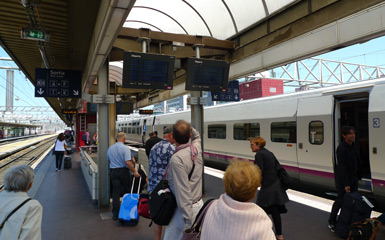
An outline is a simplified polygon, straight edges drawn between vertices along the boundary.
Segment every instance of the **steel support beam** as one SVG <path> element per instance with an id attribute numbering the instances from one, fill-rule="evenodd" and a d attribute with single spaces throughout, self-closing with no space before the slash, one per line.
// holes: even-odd
<path id="1" fill-rule="evenodd" d="M 109 183 L 110 181 L 108 172 L 109 168 L 107 157 L 107 152 L 109 145 L 109 104 L 102 103 L 98 104 L 97 119 L 97 127 L 98 139 L 103 139 L 103 144 L 98 144 L 98 183 L 98 192 L 99 198 L 98 204 L 99 208 L 104 208 L 109 207 L 110 203 L 110 198 Z M 98 77 L 98 94 L 106 95 L 109 93 L 108 72 L 108 58 L 102 66 L 99 72 Z"/>

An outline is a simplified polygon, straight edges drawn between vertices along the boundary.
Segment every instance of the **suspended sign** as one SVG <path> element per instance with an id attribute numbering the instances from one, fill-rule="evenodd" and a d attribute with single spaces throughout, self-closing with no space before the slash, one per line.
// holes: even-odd
<path id="1" fill-rule="evenodd" d="M 36 68 L 35 71 L 35 97 L 46 97 L 69 98 L 81 98 L 81 71 L 69 70 L 50 69 Z"/>

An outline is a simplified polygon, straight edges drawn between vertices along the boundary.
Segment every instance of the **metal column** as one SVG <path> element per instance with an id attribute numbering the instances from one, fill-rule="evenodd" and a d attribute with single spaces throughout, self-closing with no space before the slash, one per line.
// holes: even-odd
<path id="1" fill-rule="evenodd" d="M 195 98 L 197 103 L 195 104 L 191 104 L 191 125 L 199 132 L 201 137 L 202 154 L 203 166 L 204 164 L 204 116 L 203 105 L 201 104 L 202 92 L 200 91 L 191 91 L 191 99 Z M 196 56 L 196 58 L 200 58 L 200 46 L 195 46 Z M 204 168 L 202 168 L 202 193 L 204 193 Z"/>
<path id="2" fill-rule="evenodd" d="M 97 119 L 97 130 L 99 142 L 98 147 L 98 186 L 99 190 L 98 194 L 99 196 L 98 207 L 100 208 L 109 207 L 110 203 L 109 178 L 109 168 L 107 158 L 107 152 L 109 145 L 109 108 L 108 104 L 104 103 L 98 104 Z M 108 58 L 101 68 L 98 77 L 98 94 L 107 95 L 109 94 L 108 67 Z"/>

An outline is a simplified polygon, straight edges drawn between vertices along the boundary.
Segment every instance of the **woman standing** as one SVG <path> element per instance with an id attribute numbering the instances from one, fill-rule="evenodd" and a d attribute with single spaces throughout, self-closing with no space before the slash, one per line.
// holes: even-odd
<path id="1" fill-rule="evenodd" d="M 257 137 L 250 141 L 250 146 L 253 152 L 256 152 L 255 159 L 254 163 L 259 166 L 259 167 L 262 172 L 262 181 L 261 188 L 257 196 L 257 203 L 260 207 L 264 209 L 267 214 L 271 214 L 272 216 L 276 232 L 276 238 L 280 240 L 284 240 L 282 233 L 281 213 L 286 213 L 287 211 L 285 203 L 289 201 L 288 197 L 286 193 L 279 180 L 276 169 L 277 160 L 273 153 L 268 150 L 264 148 L 267 142 L 261 137 Z"/>
<path id="2" fill-rule="evenodd" d="M 62 160 L 64 155 L 64 153 L 67 147 L 67 143 L 66 143 L 64 134 L 62 133 L 60 133 L 57 138 L 56 141 L 54 151 L 56 158 L 56 171 L 61 171 Z"/>

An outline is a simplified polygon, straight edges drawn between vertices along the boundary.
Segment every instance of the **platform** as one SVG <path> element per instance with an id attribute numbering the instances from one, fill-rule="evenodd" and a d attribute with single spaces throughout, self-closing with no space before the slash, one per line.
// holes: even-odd
<path id="1" fill-rule="evenodd" d="M 22 141 L 14 142 L 4 145 L 0 146 L 0 158 L 2 158 L 12 154 L 21 150 L 27 147 L 31 146 L 51 137 L 56 136 L 54 135 L 45 135 L 43 136 L 38 137 L 30 139 L 29 139 Z"/>
<path id="2" fill-rule="evenodd" d="M 43 207 L 42 238 L 47 239 L 65 240 L 70 239 L 91 239 L 95 240 L 104 239 L 153 239 L 152 230 L 148 226 L 151 220 L 141 218 L 139 223 L 136 227 L 125 226 L 121 226 L 118 222 L 111 219 L 110 209 L 105 209 L 99 210 L 93 205 L 85 182 L 80 167 L 80 154 L 75 152 L 72 156 L 72 169 L 55 172 L 55 160 L 53 155 L 49 154 L 46 157 L 38 166 L 35 171 L 35 184 L 29 194 L 40 202 Z M 338 239 L 327 227 L 328 212 L 296 202 L 298 200 L 287 203 L 288 214 L 282 215 L 283 230 L 284 238 L 289 240 L 328 239 Z M 213 197 L 218 198 L 224 191 L 223 182 L 219 174 L 215 176 L 205 174 L 205 191 L 204 199 Z M 292 192 L 289 195 L 293 197 Z"/>

